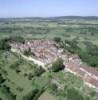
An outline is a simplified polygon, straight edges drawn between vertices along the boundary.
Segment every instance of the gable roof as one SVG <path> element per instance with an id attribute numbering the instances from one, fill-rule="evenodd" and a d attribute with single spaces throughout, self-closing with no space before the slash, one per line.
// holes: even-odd
<path id="1" fill-rule="evenodd" d="M 98 87 L 98 80 L 97 80 L 93 78 L 92 77 L 89 81 L 89 83 L 97 87 Z"/>
<path id="2" fill-rule="evenodd" d="M 98 70 L 92 67 L 86 65 L 82 65 L 81 67 L 88 72 L 98 77 Z"/>

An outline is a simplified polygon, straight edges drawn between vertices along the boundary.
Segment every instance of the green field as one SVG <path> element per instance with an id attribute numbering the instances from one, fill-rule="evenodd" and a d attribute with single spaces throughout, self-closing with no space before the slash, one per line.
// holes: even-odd
<path id="1" fill-rule="evenodd" d="M 57 100 L 55 97 L 50 94 L 46 92 L 42 94 L 42 96 L 37 100 Z"/>
<path id="2" fill-rule="evenodd" d="M 24 59 L 19 55 L 15 53 L 13 53 L 9 50 L 5 50 L 5 48 L 1 49 L 6 45 L 1 43 L 3 41 L 11 37 L 18 37 L 18 36 L 22 37 L 26 40 L 35 39 L 53 39 L 58 36 L 61 40 L 61 44 L 62 48 L 66 51 L 63 53 L 66 53 L 70 51 L 72 53 L 77 53 L 81 58 L 84 61 L 93 67 L 97 68 L 98 70 L 98 19 L 76 19 L 78 18 L 70 19 L 66 18 L 42 19 L 29 19 L 27 22 L 25 18 L 23 19 L 6 19 L 0 20 L 0 100 L 98 100 L 98 93 L 95 92 L 95 90 L 84 85 L 82 80 L 81 80 L 77 77 L 69 73 L 63 71 L 55 72 L 50 72 L 52 71 L 46 72 L 42 71 L 42 73 L 39 73 L 41 69 L 40 70 L 40 66 L 36 65 L 32 62 L 27 61 Z M 69 49 L 67 46 L 65 45 L 69 45 Z"/>
<path id="3" fill-rule="evenodd" d="M 19 56 L 9 51 L 6 52 L 2 51 L 0 57 L 0 74 L 2 74 L 2 78 L 6 80 L 5 81 L 0 83 L 0 98 L 4 99 L 2 100 L 24 100 L 24 96 L 25 98 L 31 95 L 29 94 L 36 89 L 37 89 L 40 91 L 45 90 L 39 96 L 37 99 L 40 100 L 49 100 L 49 98 L 55 100 L 69 100 L 66 93 L 68 93 L 68 89 L 69 90 L 72 88 L 77 89 L 75 90 L 82 94 L 80 95 L 85 98 L 91 98 L 88 100 L 97 100 L 98 98 L 98 94 L 96 94 L 93 89 L 91 89 L 86 86 L 84 86 L 82 81 L 77 77 L 71 74 L 66 72 L 66 73 L 62 71 L 56 73 L 54 72 L 46 72 L 42 74 L 43 75 L 37 77 L 34 73 L 37 67 L 37 65 L 34 65 L 34 64 L 23 59 Z M 55 88 L 53 88 L 53 84 L 52 81 L 53 79 L 56 83 L 56 87 L 59 87 L 59 89 Z M 94 96 L 92 98 L 92 93 L 94 92 Z M 29 78 L 29 76 L 33 75 L 33 77 Z M 19 62 L 17 65 L 17 60 Z M 32 100 L 30 99 L 25 99 L 28 100 Z M 88 99 L 84 99 L 82 100 L 86 100 Z M 16 64 L 17 66 L 15 67 Z M 16 99 L 15 98 L 16 96 Z"/>

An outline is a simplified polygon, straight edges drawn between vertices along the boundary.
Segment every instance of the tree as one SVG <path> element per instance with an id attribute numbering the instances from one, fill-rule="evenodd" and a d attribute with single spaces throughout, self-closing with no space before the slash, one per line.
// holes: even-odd
<path id="1" fill-rule="evenodd" d="M 2 39 L 1 41 L 0 39 L 0 50 L 10 50 L 11 46 L 9 45 L 7 40 L 6 39 Z"/>
<path id="2" fill-rule="evenodd" d="M 23 37 L 19 36 L 12 36 L 8 38 L 8 41 L 12 42 L 16 42 L 25 43 L 25 39 Z"/>
<path id="3" fill-rule="evenodd" d="M 73 88 L 70 89 L 68 89 L 67 92 L 67 100 L 84 100 L 83 96 L 79 93 L 80 92 Z"/>
<path id="4" fill-rule="evenodd" d="M 3 78 L 2 74 L 0 74 L 0 85 L 5 82 L 6 79 Z"/>
<path id="5" fill-rule="evenodd" d="M 38 99 L 40 96 L 45 90 L 44 88 L 38 89 L 37 88 L 35 89 L 30 92 L 25 96 L 24 95 L 23 100 L 38 100 Z"/>
<path id="6" fill-rule="evenodd" d="M 23 100 L 34 100 L 34 98 L 39 91 L 38 89 L 35 89 L 33 90 L 27 94 L 27 95 L 23 97 Z"/>
<path id="7" fill-rule="evenodd" d="M 32 48 L 27 48 L 29 49 L 24 51 L 24 55 L 29 56 L 32 54 L 31 49 Z"/>
<path id="8" fill-rule="evenodd" d="M 38 68 L 36 68 L 34 75 L 37 76 L 39 76 L 45 72 L 45 71 L 41 66 Z"/>
<path id="9" fill-rule="evenodd" d="M 57 72 L 63 69 L 64 69 L 63 60 L 60 58 L 56 60 L 52 65 L 51 70 L 55 72 Z"/>
<path id="10" fill-rule="evenodd" d="M 93 97 L 97 94 L 96 93 L 95 91 L 91 91 L 90 94 L 91 97 Z"/>
<path id="11" fill-rule="evenodd" d="M 61 38 L 60 37 L 56 37 L 55 36 L 54 41 L 58 43 L 61 42 Z"/>
<path id="12" fill-rule="evenodd" d="M 48 86 L 55 92 L 57 92 L 58 87 L 57 86 L 56 84 L 52 83 Z"/>

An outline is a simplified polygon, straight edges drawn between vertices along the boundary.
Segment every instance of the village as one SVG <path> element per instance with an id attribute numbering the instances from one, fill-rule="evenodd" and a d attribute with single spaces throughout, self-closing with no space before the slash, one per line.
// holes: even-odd
<path id="1" fill-rule="evenodd" d="M 23 43 L 15 43 L 15 42 L 10 44 L 12 48 L 11 50 L 14 52 L 18 52 L 18 53 L 22 54 L 23 57 L 32 61 L 41 66 L 46 70 L 47 70 L 49 66 L 59 58 L 60 58 L 65 62 L 63 63 L 65 67 L 64 70 L 65 72 L 69 72 L 77 76 L 82 80 L 83 80 L 84 84 L 90 87 L 95 88 L 98 93 L 98 70 L 97 70 L 94 68 L 89 66 L 81 61 L 81 60 L 77 54 L 64 54 L 64 50 L 61 48 L 59 48 L 59 46 L 55 41 L 51 40 L 30 40 Z M 31 55 L 28 57 L 24 55 L 23 54 L 25 50 L 29 50 L 30 48 Z"/>

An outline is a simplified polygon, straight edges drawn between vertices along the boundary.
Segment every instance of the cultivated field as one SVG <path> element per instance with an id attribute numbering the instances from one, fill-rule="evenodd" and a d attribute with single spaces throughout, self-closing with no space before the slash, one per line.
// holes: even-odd
<path id="1" fill-rule="evenodd" d="M 46 72 L 42 67 L 38 65 L 33 63 L 32 61 L 28 61 L 19 55 L 19 54 L 11 52 L 10 50 L 2 50 L 1 47 L 0 48 L 0 100 L 98 100 L 98 93 L 95 92 L 95 90 L 84 85 L 82 80 L 70 73 L 62 71 L 56 72 L 48 71 Z M 65 54 L 69 52 L 69 51 L 72 53 L 76 53 L 80 56 L 83 61 L 95 68 L 98 69 L 98 19 L 88 19 L 78 18 L 70 19 L 66 18 L 40 19 L 34 19 L 30 18 L 32 19 L 0 19 L 0 46 L 2 45 L 2 41 L 3 39 L 7 39 L 11 37 L 22 37 L 26 40 L 39 39 L 54 39 L 55 37 L 59 37 L 62 41 L 61 47 L 65 50 Z"/>

